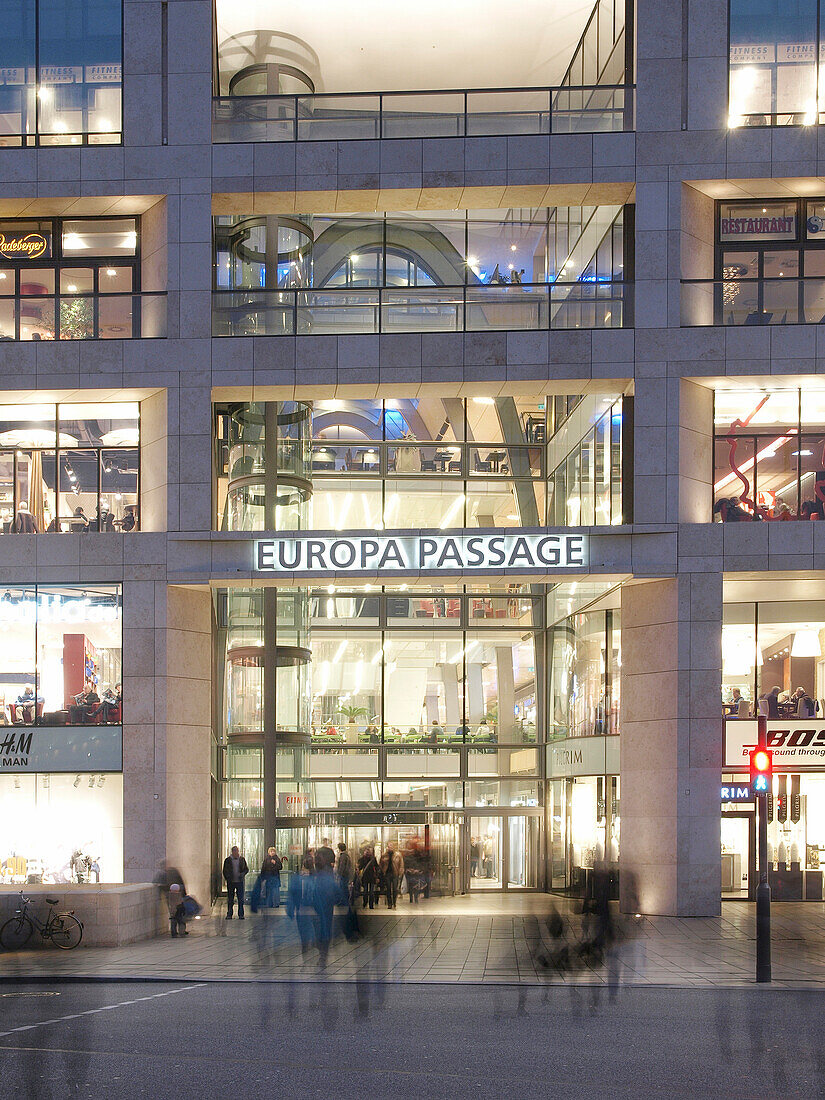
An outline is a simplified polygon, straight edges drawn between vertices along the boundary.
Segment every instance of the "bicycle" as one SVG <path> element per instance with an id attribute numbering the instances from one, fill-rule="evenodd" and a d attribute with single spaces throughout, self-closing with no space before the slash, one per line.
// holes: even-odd
<path id="1" fill-rule="evenodd" d="M 15 916 L 6 921 L 0 929 L 0 943 L 6 950 L 15 950 L 23 947 L 29 941 L 35 927 L 43 940 L 50 939 L 54 946 L 67 950 L 75 948 L 81 941 L 83 933 L 83 924 L 74 916 L 72 911 L 53 914 L 53 907 L 59 905 L 59 899 L 45 898 L 46 904 L 50 907 L 45 921 L 41 920 L 34 912 L 29 912 L 30 899 L 21 892 L 20 897 L 23 907 L 15 911 Z"/>

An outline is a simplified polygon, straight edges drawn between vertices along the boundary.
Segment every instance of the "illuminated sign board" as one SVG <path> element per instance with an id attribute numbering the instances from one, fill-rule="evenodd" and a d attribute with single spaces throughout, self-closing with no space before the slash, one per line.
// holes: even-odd
<path id="1" fill-rule="evenodd" d="M 587 536 L 582 534 L 524 535 L 486 534 L 423 535 L 389 536 L 385 535 L 322 537 L 291 535 L 256 541 L 254 545 L 254 567 L 256 571 L 270 573 L 359 572 L 366 571 L 399 572 L 483 571 L 494 570 L 519 573 L 526 571 L 541 572 L 587 568 L 589 559 Z"/>
<path id="2" fill-rule="evenodd" d="M 771 751 L 774 767 L 776 771 L 816 768 L 825 770 L 825 722 L 817 719 L 789 719 L 785 720 L 769 719 L 767 725 L 767 736 L 766 747 Z M 758 744 L 757 720 L 727 720 L 725 724 L 724 767 L 745 770 L 749 768 L 750 751 Z"/>
<path id="3" fill-rule="evenodd" d="M 19 259 L 28 260 L 51 257 L 51 233 L 15 231 L 0 232 L 0 257 L 15 260 Z"/>
<path id="4" fill-rule="evenodd" d="M 729 783 L 721 786 L 721 801 L 731 803 L 752 802 L 754 797 L 751 791 L 748 783 Z"/>

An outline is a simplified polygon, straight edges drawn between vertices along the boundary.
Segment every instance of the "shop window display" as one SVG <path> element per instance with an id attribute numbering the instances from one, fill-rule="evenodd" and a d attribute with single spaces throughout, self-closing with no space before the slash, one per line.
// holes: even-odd
<path id="1" fill-rule="evenodd" d="M 0 656 L 2 660 L 3 686 L 0 696 L 0 723 L 11 725 L 118 725 L 122 723 L 122 611 L 119 585 L 105 586 L 52 586 L 10 587 L 0 590 Z"/>
<path id="2" fill-rule="evenodd" d="M 118 883 L 123 881 L 123 783 L 121 774 L 89 773 L 4 774 L 0 775 L 0 880 L 5 885 L 91 883 Z"/>

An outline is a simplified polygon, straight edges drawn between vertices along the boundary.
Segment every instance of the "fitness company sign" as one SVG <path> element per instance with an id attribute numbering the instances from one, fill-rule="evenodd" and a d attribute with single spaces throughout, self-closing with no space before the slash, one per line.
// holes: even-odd
<path id="1" fill-rule="evenodd" d="M 772 752 L 776 770 L 795 770 L 805 768 L 819 768 L 825 770 L 825 721 L 815 719 L 769 720 L 767 726 L 767 746 Z M 729 720 L 725 724 L 725 767 L 747 770 L 750 750 L 757 745 L 757 721 Z"/>
<path id="2" fill-rule="evenodd" d="M 254 545 L 254 569 L 259 572 L 354 572 L 378 570 L 385 572 L 418 572 L 503 570 L 513 572 L 582 569 L 588 566 L 588 540 L 586 535 L 456 535 L 318 537 L 304 536 L 286 536 L 256 541 Z"/>

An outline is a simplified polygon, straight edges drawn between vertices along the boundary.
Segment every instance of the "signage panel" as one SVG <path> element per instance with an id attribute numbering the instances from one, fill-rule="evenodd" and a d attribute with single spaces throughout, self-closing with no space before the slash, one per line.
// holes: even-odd
<path id="1" fill-rule="evenodd" d="M 31 260 L 51 257 L 51 236 L 50 232 L 25 231 L 5 231 L 0 233 L 0 257 L 15 260 Z"/>
<path id="2" fill-rule="evenodd" d="M 774 771 L 786 771 L 808 769 L 825 769 L 825 719 L 798 719 L 780 720 L 772 719 L 767 722 L 767 748 L 772 752 Z M 749 768 L 750 751 L 757 745 L 757 720 L 727 720 L 725 724 L 724 767 L 745 770 Z"/>
<path id="3" fill-rule="evenodd" d="M 256 541 L 254 545 L 254 569 L 259 572 L 275 573 L 352 572 L 372 571 L 389 572 L 409 571 L 431 573 L 450 571 L 481 572 L 491 570 L 518 572 L 585 569 L 589 561 L 588 537 L 582 534 L 525 535 L 493 534 L 458 534 L 452 535 L 413 535 L 409 536 L 363 535 L 328 537 L 315 537 L 308 535 L 290 535 Z"/>
<path id="4" fill-rule="evenodd" d="M 118 772 L 122 770 L 122 726 L 13 726 L 0 728 L 0 773 L 17 772 L 80 772 Z"/>
<path id="5" fill-rule="evenodd" d="M 620 767 L 619 750 L 619 736 L 590 736 L 569 738 L 552 743 L 547 746 L 547 772 L 548 778 L 619 774 Z"/>
<path id="6" fill-rule="evenodd" d="M 721 785 L 721 801 L 724 803 L 749 803 L 753 801 L 754 796 L 748 783 L 731 783 Z"/>
<path id="7" fill-rule="evenodd" d="M 306 816 L 309 812 L 309 796 L 305 794 L 278 792 L 277 799 L 277 817 L 299 817 Z"/>
<path id="8" fill-rule="evenodd" d="M 719 240 L 723 242 L 754 240 L 787 240 L 797 238 L 796 213 L 788 213 L 784 203 L 777 208 L 759 206 L 749 210 L 739 209 L 738 213 L 731 212 L 720 215 Z"/>

